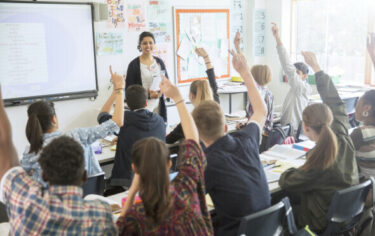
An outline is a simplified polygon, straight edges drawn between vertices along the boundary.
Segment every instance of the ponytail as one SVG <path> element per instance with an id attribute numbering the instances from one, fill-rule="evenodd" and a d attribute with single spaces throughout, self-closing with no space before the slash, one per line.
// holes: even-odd
<path id="1" fill-rule="evenodd" d="M 319 136 L 315 146 L 307 155 L 307 159 L 305 163 L 301 168 L 304 170 L 317 169 L 325 170 L 330 167 L 335 163 L 337 152 L 337 139 L 335 134 L 330 127 L 333 119 L 332 113 L 328 106 L 324 104 L 314 104 L 307 107 L 306 108 L 303 113 L 303 121 L 305 125 L 314 130 Z"/>
<path id="2" fill-rule="evenodd" d="M 190 92 L 195 98 L 195 104 L 198 105 L 202 102 L 204 101 L 213 100 L 212 90 L 211 89 L 207 80 L 197 80 L 193 82 L 190 87 Z"/>
<path id="3" fill-rule="evenodd" d="M 170 182 L 169 177 L 168 163 L 170 159 L 169 156 L 169 151 L 163 142 L 155 138 L 147 138 L 139 141 L 134 144 L 132 150 L 132 161 L 135 167 L 136 171 L 140 176 L 140 187 L 139 194 L 142 200 L 145 209 L 146 217 L 154 223 L 159 224 L 166 218 L 171 208 L 173 203 L 170 192 L 169 187 Z"/>
<path id="4" fill-rule="evenodd" d="M 26 125 L 26 135 L 28 140 L 30 144 L 30 148 L 29 153 L 38 153 L 41 148 L 42 148 L 43 142 L 43 131 L 38 118 L 35 114 L 31 114 L 33 115 L 30 115 Z"/>
<path id="5" fill-rule="evenodd" d="M 28 109 L 28 120 L 26 126 L 26 136 L 30 144 L 30 148 L 29 153 L 38 153 L 41 149 L 43 145 L 43 134 L 49 130 L 52 126 L 52 118 L 55 114 L 54 106 L 52 102 L 39 101 L 30 105 Z"/>

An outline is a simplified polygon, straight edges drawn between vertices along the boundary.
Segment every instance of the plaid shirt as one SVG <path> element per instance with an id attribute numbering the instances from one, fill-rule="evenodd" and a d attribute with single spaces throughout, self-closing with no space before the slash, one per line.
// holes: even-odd
<path id="1" fill-rule="evenodd" d="M 41 185 L 31 179 L 21 167 L 16 167 L 9 170 L 4 176 L 1 181 L 0 190 L 0 199 L 7 207 L 7 211 L 10 221 L 11 226 L 10 235 L 110 235 L 115 235 L 117 230 L 113 222 L 110 205 L 99 200 L 89 201 L 82 199 L 82 188 L 75 186 L 51 186 L 45 191 L 41 191 Z"/>
<path id="2" fill-rule="evenodd" d="M 269 91 L 267 87 L 264 87 L 258 86 L 258 89 L 261 95 L 264 99 L 267 109 L 267 115 L 265 123 L 262 134 L 266 136 L 268 136 L 273 127 L 273 102 L 274 98 L 273 94 Z M 253 114 L 254 112 L 251 103 L 250 103 L 248 107 L 248 117 L 251 117 Z"/>

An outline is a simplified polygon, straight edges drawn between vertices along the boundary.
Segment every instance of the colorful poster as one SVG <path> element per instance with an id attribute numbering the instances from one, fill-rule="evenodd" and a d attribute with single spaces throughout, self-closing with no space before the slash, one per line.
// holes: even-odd
<path id="1" fill-rule="evenodd" d="M 108 17 L 107 26 L 111 28 L 124 28 L 125 26 L 124 7 L 124 1 L 122 0 L 107 0 L 108 10 Z"/>
<path id="2" fill-rule="evenodd" d="M 144 31 L 146 27 L 145 12 L 145 8 L 143 4 L 133 3 L 132 3 L 127 4 L 126 16 L 127 14 L 128 31 L 131 32 L 135 32 Z"/>
<path id="3" fill-rule="evenodd" d="M 123 37 L 122 33 L 96 33 L 96 52 L 98 56 L 107 55 L 115 55 L 122 54 L 123 52 Z"/>
<path id="4" fill-rule="evenodd" d="M 164 0 L 150 0 L 147 10 L 147 17 L 148 21 L 149 31 L 153 33 L 155 37 L 156 43 L 171 42 L 171 24 L 172 26 L 171 18 L 172 20 L 171 12 L 171 8 L 170 1 Z"/>
<path id="5" fill-rule="evenodd" d="M 168 58 L 168 48 L 169 44 L 167 43 L 159 43 L 155 45 L 155 49 L 153 51 L 154 56 L 156 56 L 162 59 L 166 66 L 167 68 L 169 63 Z"/>

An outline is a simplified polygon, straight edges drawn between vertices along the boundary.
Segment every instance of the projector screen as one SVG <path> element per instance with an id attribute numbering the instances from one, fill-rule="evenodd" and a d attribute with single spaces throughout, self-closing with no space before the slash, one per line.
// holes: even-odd
<path id="1" fill-rule="evenodd" d="M 0 80 L 4 100 L 7 105 L 16 105 L 23 103 L 31 102 L 35 99 L 48 97 L 53 100 L 62 100 L 80 97 L 92 97 L 97 96 L 98 88 L 97 84 L 93 26 L 92 5 L 88 4 L 32 2 L 0 2 Z"/>

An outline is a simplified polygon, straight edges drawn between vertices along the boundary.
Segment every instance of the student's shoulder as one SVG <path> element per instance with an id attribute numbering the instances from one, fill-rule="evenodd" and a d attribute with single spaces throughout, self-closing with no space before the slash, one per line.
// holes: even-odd
<path id="1" fill-rule="evenodd" d="M 259 124 L 255 121 L 250 121 L 250 122 L 239 130 L 232 133 L 232 136 L 238 138 L 251 138 L 260 139 L 261 133 L 261 128 Z"/>

